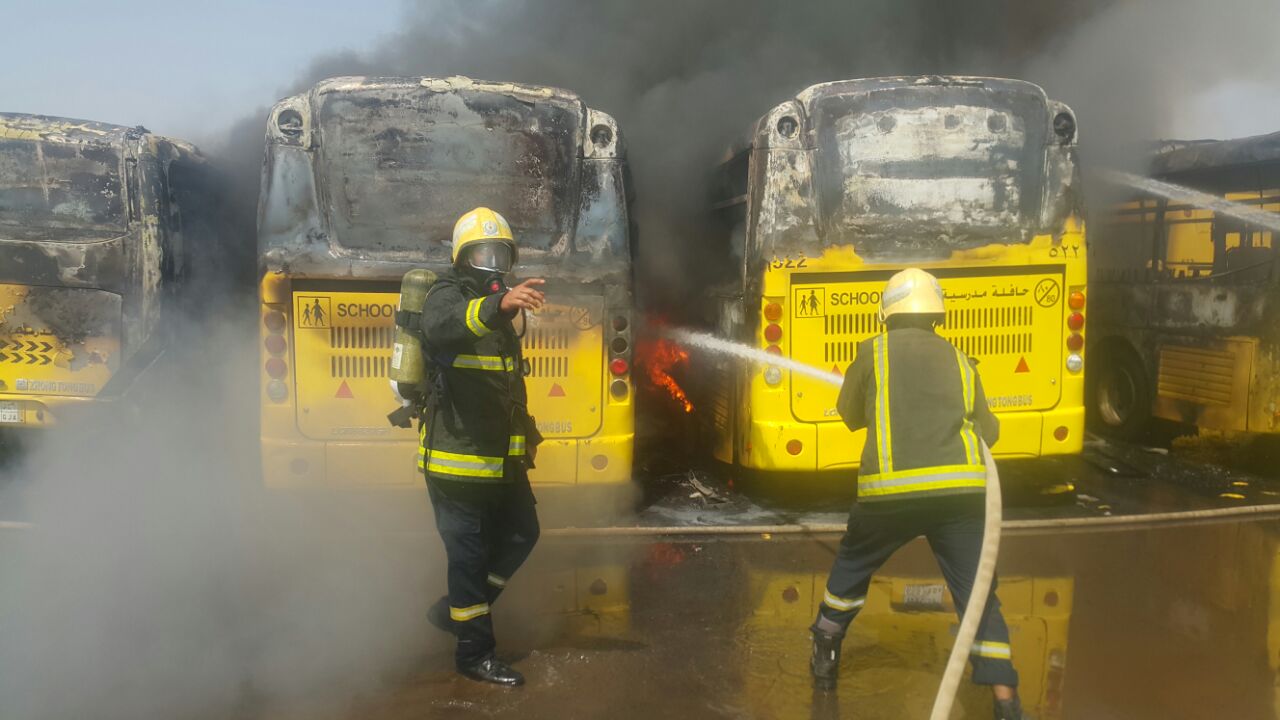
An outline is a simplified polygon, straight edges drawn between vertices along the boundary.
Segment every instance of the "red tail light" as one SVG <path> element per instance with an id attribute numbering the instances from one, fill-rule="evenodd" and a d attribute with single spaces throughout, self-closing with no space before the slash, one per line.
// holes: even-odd
<path id="1" fill-rule="evenodd" d="M 1084 339 L 1082 335 L 1078 333 L 1072 333 L 1067 339 L 1066 344 L 1069 350 L 1073 352 L 1079 352 L 1084 346 Z"/>
<path id="2" fill-rule="evenodd" d="M 617 377 L 625 374 L 629 371 L 629 364 L 624 358 L 614 358 L 609 364 L 610 372 Z"/>
<path id="3" fill-rule="evenodd" d="M 781 348 L 776 345 L 771 345 L 766 348 L 766 352 L 775 355 L 781 355 L 782 353 Z"/>
<path id="4" fill-rule="evenodd" d="M 1075 312 L 1068 316 L 1067 323 L 1068 328 L 1073 331 L 1078 331 L 1083 328 L 1085 319 L 1083 314 L 1079 312 Z"/>
<path id="5" fill-rule="evenodd" d="M 285 352 L 287 345 L 283 335 L 273 334 L 267 336 L 264 342 L 266 348 L 272 355 L 280 355 Z"/>
<path id="6" fill-rule="evenodd" d="M 767 325 L 764 331 L 764 336 L 767 341 L 771 343 L 776 343 L 782 338 L 782 329 L 779 325 L 771 323 L 772 324 Z"/>
<path id="7" fill-rule="evenodd" d="M 284 377 L 287 373 L 287 365 L 282 358 L 272 357 L 267 360 L 264 366 L 267 373 L 271 378 L 280 379 Z"/>

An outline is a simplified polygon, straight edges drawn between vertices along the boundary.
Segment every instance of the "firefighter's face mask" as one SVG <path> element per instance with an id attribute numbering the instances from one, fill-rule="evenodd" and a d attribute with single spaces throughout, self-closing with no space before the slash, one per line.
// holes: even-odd
<path id="1" fill-rule="evenodd" d="M 514 250 L 509 244 L 502 242 L 481 242 L 465 249 L 466 256 L 464 262 L 470 268 L 489 274 L 505 274 L 510 272 L 514 261 Z"/>

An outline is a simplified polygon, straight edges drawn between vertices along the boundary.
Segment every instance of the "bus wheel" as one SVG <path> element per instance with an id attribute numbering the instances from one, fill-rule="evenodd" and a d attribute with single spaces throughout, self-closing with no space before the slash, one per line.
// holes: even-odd
<path id="1" fill-rule="evenodd" d="M 1091 412 L 1094 427 L 1101 432 L 1124 439 L 1134 439 L 1144 431 L 1151 417 L 1151 394 L 1144 367 L 1136 354 L 1126 348 L 1114 347 L 1095 354 L 1092 372 L 1089 408 Z"/>

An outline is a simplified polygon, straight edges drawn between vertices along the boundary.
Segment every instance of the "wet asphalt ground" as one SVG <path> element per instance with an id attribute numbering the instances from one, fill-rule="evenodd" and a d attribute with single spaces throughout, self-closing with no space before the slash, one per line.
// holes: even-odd
<path id="1" fill-rule="evenodd" d="M 136 595 L 112 610 L 113 628 L 74 624 L 84 635 L 64 632 L 63 607 L 51 608 L 33 641 L 46 678 L 64 670 L 70 680 L 39 688 L 41 703 L 64 700 L 79 713 L 51 712 L 31 717 L 436 718 L 744 718 L 927 718 L 957 623 L 952 601 L 924 542 L 910 543 L 881 570 L 845 644 L 845 660 L 837 693 L 813 692 L 807 670 L 809 631 L 840 535 L 734 531 L 735 527 L 842 524 L 850 500 L 838 493 L 798 500 L 761 493 L 716 468 L 656 474 L 639 513 L 610 526 L 637 529 L 632 537 L 545 533 L 543 541 L 494 607 L 500 653 L 528 676 L 527 686 L 508 690 L 466 680 L 452 672 L 452 639 L 426 625 L 423 612 L 445 587 L 439 546 L 422 492 L 397 501 L 415 527 L 389 540 L 369 528 L 391 528 L 351 503 L 313 505 L 300 523 L 270 516 L 271 537 L 253 538 L 254 529 L 210 527 L 173 558 L 156 552 L 151 537 L 184 536 L 172 526 L 130 528 L 123 536 L 137 540 L 54 555 L 68 573 L 54 577 L 83 597 L 65 608 L 85 624 L 124 587 Z M 1024 704 L 1034 718 L 1280 718 L 1280 521 L 1260 521 L 1064 533 L 1052 528 L 1007 533 L 1001 546 L 999 594 L 1009 626 Z M 1001 464 L 1009 520 L 1055 520 L 1268 504 L 1280 497 L 1280 473 L 1271 444 L 1207 437 L 1137 445 L 1091 439 L 1081 457 Z M 233 530 L 250 539 L 203 561 L 237 559 L 233 593 L 217 594 L 218 567 L 200 565 L 206 543 Z M 139 576 L 122 582 L 114 571 L 73 583 L 73 578 L 102 568 L 94 553 L 109 551 L 112 563 L 140 554 L 164 572 L 121 565 Z M 965 683 L 953 718 L 990 718 L 988 693 Z M 120 526 L 91 506 L 77 523 L 89 523 L 88 540 Z M 134 642 L 167 634 L 192 636 L 159 655 Z M 723 528 L 721 536 L 658 531 L 670 528 Z M 189 617 L 173 611 L 174 596 L 193 606 Z M 219 624 L 197 631 L 188 627 L 213 615 Z M 229 634 L 239 643 L 229 650 L 217 646 Z M 115 692 L 133 702 L 109 704 Z"/>
<path id="2" fill-rule="evenodd" d="M 814 692 L 807 672 L 808 633 L 839 536 L 750 534 L 704 537 L 552 538 L 545 542 L 494 609 L 503 655 L 528 675 L 528 686 L 512 690 L 479 685 L 450 673 L 449 642 L 437 633 L 423 640 L 435 646 L 381 692 L 351 704 L 352 718 L 927 718 L 957 623 L 949 595 L 923 540 L 911 544 L 890 561 L 875 580 L 866 608 L 851 628 L 838 692 Z M 1280 710 L 1280 522 L 1260 521 L 1104 532 L 1031 531 L 1006 536 L 999 556 L 1000 590 L 1026 709 L 1035 718 L 1278 718 Z M 1010 519 L 1073 518 L 1227 507 L 1274 502 L 1280 481 L 1268 475 L 1270 447 L 1202 437 L 1162 447 L 1091 440 L 1083 456 L 1002 467 Z M 844 521 L 840 500 L 798 507 L 746 495 L 712 471 L 668 475 L 633 524 L 638 527 L 816 524 Z M 964 684 L 953 718 L 990 718 L 990 698 L 983 689 Z"/>

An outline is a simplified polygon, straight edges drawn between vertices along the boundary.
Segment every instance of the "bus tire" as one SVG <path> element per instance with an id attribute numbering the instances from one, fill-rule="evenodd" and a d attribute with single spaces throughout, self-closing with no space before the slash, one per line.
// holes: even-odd
<path id="1" fill-rule="evenodd" d="M 1088 409 L 1092 427 L 1100 433 L 1127 440 L 1137 439 L 1147 428 L 1151 419 L 1152 393 L 1146 370 L 1138 354 L 1128 347 L 1120 344 L 1100 346 L 1093 356 L 1089 376 Z"/>

